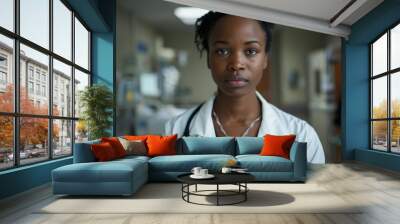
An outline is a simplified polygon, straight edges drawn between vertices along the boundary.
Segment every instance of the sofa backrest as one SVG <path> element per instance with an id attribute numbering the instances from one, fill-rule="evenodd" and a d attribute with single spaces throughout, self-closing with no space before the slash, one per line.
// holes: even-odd
<path id="1" fill-rule="evenodd" d="M 100 142 L 99 138 L 98 140 L 88 141 L 79 143 L 75 143 L 74 148 L 73 159 L 73 163 L 77 163 L 94 162 L 96 161 L 94 155 L 91 150 L 91 145 L 100 143 Z"/>
<path id="2" fill-rule="evenodd" d="M 263 137 L 192 137 L 183 137 L 178 139 L 176 147 L 177 147 L 177 154 L 186 154 L 190 155 L 203 154 L 223 154 L 235 156 L 237 155 L 252 154 L 259 154 L 263 146 L 264 141 Z M 96 160 L 91 150 L 90 144 L 96 144 L 100 143 L 100 140 L 93 140 L 80 143 L 75 143 L 73 159 L 74 163 L 95 162 Z M 299 143 L 295 141 L 292 146 L 292 149 L 298 147 Z M 295 150 L 291 150 L 291 153 Z"/>
<path id="3" fill-rule="evenodd" d="M 183 137 L 178 141 L 177 148 L 177 154 L 187 154 L 191 155 L 198 154 L 225 154 L 235 156 L 235 139 L 232 137 Z"/>
<path id="4" fill-rule="evenodd" d="M 264 141 L 263 137 L 236 137 L 236 155 L 251 154 L 258 154 L 260 153 L 263 146 Z"/>

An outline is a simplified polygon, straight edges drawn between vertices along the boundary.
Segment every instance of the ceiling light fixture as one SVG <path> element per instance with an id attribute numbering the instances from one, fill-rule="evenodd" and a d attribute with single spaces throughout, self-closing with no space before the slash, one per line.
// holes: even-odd
<path id="1" fill-rule="evenodd" d="M 189 25 L 193 25 L 197 19 L 198 18 L 202 16 L 208 12 L 208 10 L 198 8 L 190 7 L 179 7 L 174 10 L 174 12 L 175 16 L 179 18 L 184 24 Z"/>

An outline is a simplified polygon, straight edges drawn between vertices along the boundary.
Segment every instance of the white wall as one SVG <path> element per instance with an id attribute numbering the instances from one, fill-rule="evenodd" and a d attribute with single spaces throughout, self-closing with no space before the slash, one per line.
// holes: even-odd
<path id="1" fill-rule="evenodd" d="M 280 39 L 278 44 L 279 56 L 278 54 L 279 60 L 278 64 L 279 68 L 279 74 L 273 74 L 275 78 L 280 78 L 280 94 L 281 104 L 285 106 L 290 105 L 295 106 L 306 105 L 308 98 L 307 94 L 308 82 L 308 54 L 316 49 L 324 48 L 325 46 L 327 34 L 325 35 L 318 33 L 301 30 L 286 27 L 280 31 L 279 36 Z M 300 77 L 299 81 L 299 85 L 297 89 L 291 89 L 288 80 L 291 72 L 297 71 Z"/>
<path id="2" fill-rule="evenodd" d="M 136 75 L 142 72 L 147 72 L 151 71 L 152 65 L 152 59 L 155 53 L 155 44 L 157 36 L 156 31 L 152 29 L 152 27 L 139 20 L 133 15 L 129 13 L 119 6 L 118 5 L 117 12 L 117 71 L 124 74 L 129 73 Z M 139 42 L 143 43 L 147 48 L 147 52 L 138 52 L 137 47 Z"/>
<path id="3" fill-rule="evenodd" d="M 183 50 L 187 51 L 188 55 L 188 61 L 186 66 L 178 68 L 181 73 L 181 77 L 179 83 L 179 88 L 187 88 L 191 90 L 191 92 L 180 99 L 181 103 L 186 104 L 197 104 L 203 102 L 217 90 L 217 88 L 212 78 L 210 70 L 207 67 L 206 57 L 206 53 L 204 52 L 201 58 L 199 53 L 196 48 L 194 42 L 194 31 L 186 32 L 182 31 L 180 32 L 176 32 L 162 33 L 164 40 L 164 45 L 167 47 L 173 48 L 177 50 Z"/>

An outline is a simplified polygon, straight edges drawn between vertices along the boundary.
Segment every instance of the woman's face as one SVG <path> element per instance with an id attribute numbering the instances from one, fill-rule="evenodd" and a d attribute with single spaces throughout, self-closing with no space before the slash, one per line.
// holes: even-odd
<path id="1" fill-rule="evenodd" d="M 208 66 L 210 68 L 213 78 L 217 85 L 219 90 L 225 94 L 231 96 L 241 96 L 255 91 L 257 85 L 261 79 L 263 74 L 263 70 L 267 67 L 267 56 L 265 51 L 266 35 L 258 21 L 241 17 L 227 15 L 219 19 L 211 31 L 209 39 Z"/>

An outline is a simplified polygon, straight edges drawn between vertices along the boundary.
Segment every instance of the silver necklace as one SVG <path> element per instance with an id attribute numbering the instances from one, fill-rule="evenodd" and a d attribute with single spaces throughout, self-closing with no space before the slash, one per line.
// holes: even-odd
<path id="1" fill-rule="evenodd" d="M 219 128 L 224 135 L 224 136 L 228 136 L 228 135 L 225 130 L 222 124 L 219 119 L 219 118 L 214 110 L 212 111 L 213 113 L 214 118 L 215 116 L 216 122 Z M 260 120 L 261 116 L 258 117 L 253 121 L 251 123 L 247 129 L 246 129 L 242 135 L 242 137 L 247 135 L 248 133 L 258 120 Z"/>

